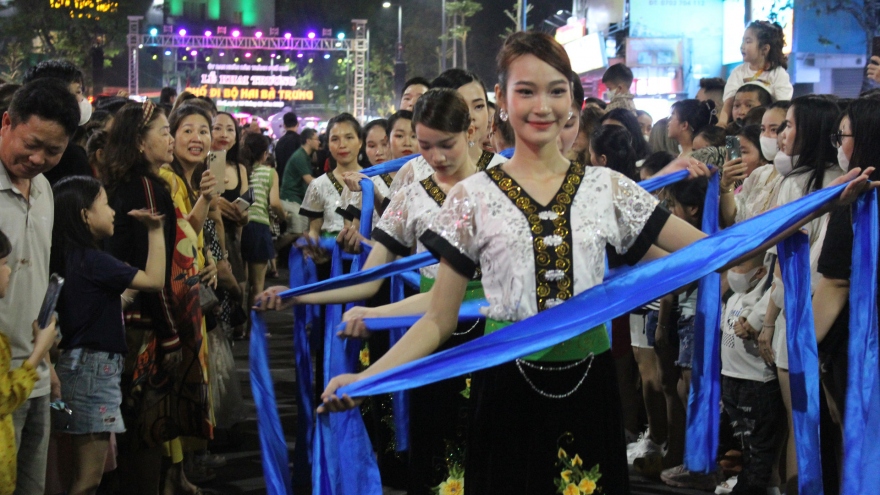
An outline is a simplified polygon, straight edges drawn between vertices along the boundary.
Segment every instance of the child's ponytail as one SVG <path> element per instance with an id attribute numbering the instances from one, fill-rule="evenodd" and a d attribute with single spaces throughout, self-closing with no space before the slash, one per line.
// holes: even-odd
<path id="1" fill-rule="evenodd" d="M 755 21 L 750 23 L 747 29 L 751 29 L 755 34 L 759 49 L 766 45 L 770 46 L 765 60 L 768 65 L 768 70 L 773 70 L 779 67 L 786 69 L 788 68 L 788 57 L 782 52 L 786 44 L 782 27 L 777 22 L 761 21 Z"/>

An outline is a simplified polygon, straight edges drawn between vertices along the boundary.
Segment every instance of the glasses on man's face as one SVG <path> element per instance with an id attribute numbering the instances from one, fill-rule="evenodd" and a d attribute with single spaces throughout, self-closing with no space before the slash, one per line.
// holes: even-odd
<path id="1" fill-rule="evenodd" d="M 850 134 L 844 134 L 839 130 L 833 133 L 832 133 L 830 137 L 832 145 L 836 148 L 839 148 L 842 144 L 842 139 L 845 137 L 854 137 Z"/>

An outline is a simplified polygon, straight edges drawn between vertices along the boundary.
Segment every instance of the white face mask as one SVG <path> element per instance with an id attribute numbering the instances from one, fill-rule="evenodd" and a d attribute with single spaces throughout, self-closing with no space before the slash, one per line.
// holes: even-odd
<path id="1" fill-rule="evenodd" d="M 760 136 L 761 151 L 764 157 L 768 160 L 772 162 L 776 156 L 779 151 L 777 138 L 775 138 Z"/>
<path id="2" fill-rule="evenodd" d="M 83 98 L 78 104 L 81 115 L 79 126 L 81 126 L 85 124 L 89 121 L 92 114 L 92 106 L 87 98 Z"/>
<path id="3" fill-rule="evenodd" d="M 793 157 L 791 157 L 782 152 L 778 152 L 774 159 L 774 165 L 778 173 L 784 176 L 788 175 L 792 171 L 793 167 Z"/>
<path id="4" fill-rule="evenodd" d="M 606 92 L 606 95 L 609 100 L 613 100 L 617 95 L 617 91 L 610 89 L 609 88 Z"/>
<path id="5" fill-rule="evenodd" d="M 753 283 L 752 279 L 761 267 L 759 266 L 746 273 L 738 273 L 731 271 L 727 271 L 727 277 L 730 288 L 735 292 L 740 294 L 749 292 L 753 288 Z"/>
<path id="6" fill-rule="evenodd" d="M 845 174 L 849 171 L 850 161 L 846 156 L 841 145 L 837 150 L 837 154 L 838 164 Z"/>
<path id="7" fill-rule="evenodd" d="M 646 142 L 650 142 L 650 135 L 643 135 L 644 138 Z"/>

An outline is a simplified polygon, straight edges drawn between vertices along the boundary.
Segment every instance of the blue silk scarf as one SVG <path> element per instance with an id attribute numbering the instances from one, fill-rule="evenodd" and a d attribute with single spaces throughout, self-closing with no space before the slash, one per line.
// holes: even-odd
<path id="1" fill-rule="evenodd" d="M 842 493 L 867 493 L 876 490 L 880 467 L 880 374 L 878 370 L 878 350 L 877 281 L 878 259 L 878 216 L 877 191 L 873 190 L 859 199 L 855 205 L 854 234 L 850 288 L 850 307 L 848 360 L 848 378 L 844 426 L 844 453 Z"/>
<path id="2" fill-rule="evenodd" d="M 710 472 L 715 470 L 715 461 L 718 445 L 721 388 L 720 383 L 720 348 L 721 290 L 720 274 L 712 271 L 700 279 L 697 298 L 691 388 L 688 399 L 686 446 L 685 464 L 689 470 L 696 472 Z M 718 232 L 719 208 L 719 174 L 713 174 L 709 181 L 702 217 L 702 230 L 710 236 Z"/>
<path id="3" fill-rule="evenodd" d="M 793 423 L 797 447 L 799 493 L 819 495 L 823 493 L 820 444 L 819 439 L 819 398 L 818 355 L 811 301 L 811 279 L 809 253 L 809 240 L 805 234 L 797 233 L 777 245 L 785 290 L 785 310 Z"/>

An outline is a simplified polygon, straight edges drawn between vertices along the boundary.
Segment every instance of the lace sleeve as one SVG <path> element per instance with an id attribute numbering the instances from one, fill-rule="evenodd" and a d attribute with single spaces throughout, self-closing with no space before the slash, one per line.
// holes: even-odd
<path id="1" fill-rule="evenodd" d="M 407 199 L 407 190 L 400 191 L 393 196 L 390 203 L 373 231 L 373 238 L 382 244 L 392 252 L 400 256 L 406 256 L 410 254 L 415 243 L 415 231 L 410 226 L 410 209 Z"/>
<path id="2" fill-rule="evenodd" d="M 646 251 L 654 241 L 668 218 L 669 214 L 666 210 L 658 207 L 658 200 L 652 195 L 628 178 L 616 172 L 610 172 L 612 201 L 616 223 L 616 230 L 609 236 L 608 243 L 615 247 L 620 254 L 625 254 L 637 245 L 639 252 Z"/>
<path id="3" fill-rule="evenodd" d="M 425 233 L 421 236 L 420 240 L 430 252 L 439 258 L 444 258 L 460 273 L 468 278 L 473 278 L 479 262 L 479 248 L 475 222 L 477 214 L 477 201 L 468 192 L 463 183 L 459 183 L 450 190 L 444 205 Z"/>
<path id="4" fill-rule="evenodd" d="M 392 197 L 399 191 L 403 190 L 408 185 L 414 181 L 414 173 L 413 160 L 410 160 L 398 171 L 393 180 L 388 195 L 385 197 Z"/>
<path id="5" fill-rule="evenodd" d="M 319 178 L 311 182 L 308 187 L 301 205 L 300 214 L 312 218 L 319 218 L 324 216 L 324 198 L 321 190 L 321 186 L 323 181 Z"/>

